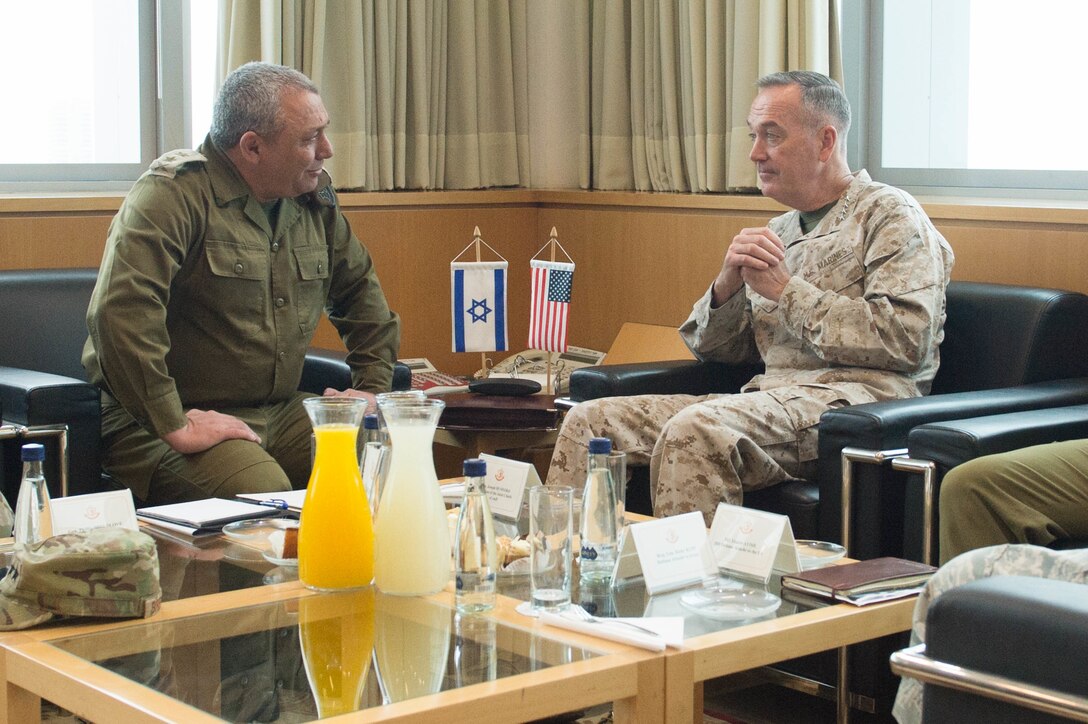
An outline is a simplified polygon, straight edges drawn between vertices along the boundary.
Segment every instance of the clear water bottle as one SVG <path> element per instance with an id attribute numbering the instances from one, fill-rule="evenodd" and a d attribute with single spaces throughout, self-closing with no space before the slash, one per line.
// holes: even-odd
<path id="1" fill-rule="evenodd" d="M 617 551 L 617 535 L 616 496 L 607 457 L 611 451 L 611 441 L 607 438 L 592 438 L 589 444 L 587 475 L 583 493 L 583 504 L 580 529 L 581 546 L 580 555 L 580 578 L 592 581 L 611 580 Z"/>
<path id="2" fill-rule="evenodd" d="M 480 459 L 464 460 L 463 469 L 466 482 L 457 522 L 454 556 L 456 581 L 455 603 L 458 613 L 469 614 L 489 611 L 494 607 L 496 595 L 496 577 L 501 563 L 498 559 L 493 520 L 484 485 L 486 462 Z"/>
<path id="3" fill-rule="evenodd" d="M 360 455 L 360 469 L 372 517 L 376 519 L 388 456 L 382 438 L 378 414 L 366 414 L 363 421 L 362 448 Z"/>
<path id="4" fill-rule="evenodd" d="M 17 548 L 33 544 L 52 536 L 52 523 L 50 499 L 43 471 L 44 451 L 43 445 L 36 443 L 22 445 L 21 455 L 23 463 L 23 474 L 15 511 L 14 537 Z"/>

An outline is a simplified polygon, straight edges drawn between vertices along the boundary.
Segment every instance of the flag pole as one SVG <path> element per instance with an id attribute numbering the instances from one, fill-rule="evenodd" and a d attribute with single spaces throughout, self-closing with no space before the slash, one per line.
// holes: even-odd
<path id="1" fill-rule="evenodd" d="M 552 356 L 551 352 L 546 352 L 546 381 L 547 383 L 546 394 L 550 395 L 554 394 L 554 390 L 552 372 Z M 554 225 L 551 229 L 548 244 L 550 248 L 550 261 L 554 262 L 556 257 L 556 243 L 557 231 Z"/>
<path id="2" fill-rule="evenodd" d="M 482 261 L 481 250 L 482 239 L 479 227 L 475 225 L 474 230 L 474 243 L 475 248 L 476 262 Z M 486 352 L 481 351 L 481 368 L 484 378 L 488 377 L 490 373 L 487 367 L 487 363 Z"/>

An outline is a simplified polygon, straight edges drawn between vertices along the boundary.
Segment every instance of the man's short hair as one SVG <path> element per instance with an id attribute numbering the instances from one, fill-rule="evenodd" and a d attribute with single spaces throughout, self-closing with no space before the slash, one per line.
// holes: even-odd
<path id="1" fill-rule="evenodd" d="M 812 71 L 797 70 L 780 72 L 769 74 L 759 79 L 756 85 L 761 90 L 770 87 L 797 85 L 801 88 L 802 106 L 813 128 L 828 123 L 834 126 L 844 140 L 851 126 L 851 109 L 847 98 L 838 83 L 825 75 Z"/>
<path id="2" fill-rule="evenodd" d="M 318 87 L 306 76 L 297 70 L 284 66 L 261 62 L 249 62 L 232 71 L 225 79 L 214 104 L 210 133 L 212 141 L 221 149 L 229 149 L 237 146 L 243 134 L 251 130 L 262 136 L 274 137 L 281 128 L 281 94 L 284 89 L 293 88 L 318 94 Z"/>

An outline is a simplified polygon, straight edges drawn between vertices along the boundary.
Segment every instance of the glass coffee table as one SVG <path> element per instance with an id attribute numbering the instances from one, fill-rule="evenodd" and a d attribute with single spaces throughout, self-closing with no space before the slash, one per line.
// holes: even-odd
<path id="1" fill-rule="evenodd" d="M 686 591 L 649 596 L 638 582 L 613 591 L 605 586 L 576 588 L 572 599 L 601 616 L 683 616 L 684 646 L 655 653 L 541 624 L 514 611 L 528 595 L 528 576 L 502 575 L 497 609 L 484 617 L 458 617 L 453 610 L 452 587 L 431 597 L 388 597 L 370 589 L 340 594 L 314 593 L 293 579 L 277 583 L 276 566 L 218 542 L 197 552 L 159 546 L 164 573 L 180 562 L 194 580 L 170 587 L 161 611 L 150 619 L 85 623 L 73 622 L 0 635 L 0 672 L 6 685 L 0 721 L 37 722 L 42 697 L 91 721 L 130 720 L 135 717 L 191 721 L 306 721 L 344 710 L 365 710 L 368 721 L 399 721 L 427 715 L 429 721 L 522 721 L 612 706 L 615 721 L 694 721 L 702 712 L 702 681 L 908 629 L 914 599 L 862 607 L 783 599 L 779 608 L 756 620 L 725 621 L 696 614 L 680 603 Z"/>

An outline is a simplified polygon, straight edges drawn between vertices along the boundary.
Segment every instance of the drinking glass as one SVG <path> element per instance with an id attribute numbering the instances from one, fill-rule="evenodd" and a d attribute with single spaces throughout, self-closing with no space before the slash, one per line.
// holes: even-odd
<path id="1" fill-rule="evenodd" d="M 534 610 L 557 611 L 564 609 L 570 604 L 573 530 L 573 488 L 569 486 L 539 486 L 531 487 L 529 511 L 530 569 L 531 603 Z"/>
<path id="2" fill-rule="evenodd" d="M 607 463 L 614 484 L 617 510 L 617 536 L 623 530 L 624 522 L 627 480 L 626 467 L 626 452 L 613 450 L 608 456 Z"/>

